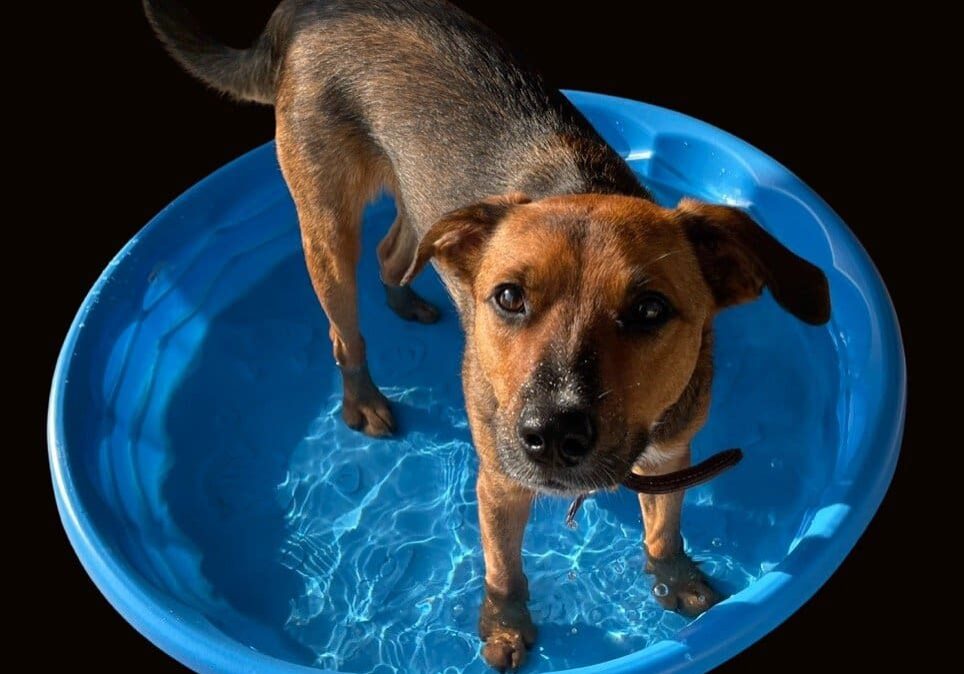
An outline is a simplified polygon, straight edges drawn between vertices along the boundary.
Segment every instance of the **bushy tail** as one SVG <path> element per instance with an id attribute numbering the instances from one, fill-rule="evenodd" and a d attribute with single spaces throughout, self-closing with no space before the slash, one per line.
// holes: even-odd
<path id="1" fill-rule="evenodd" d="M 181 6 L 178 0 L 143 0 L 145 13 L 154 30 L 169 53 L 187 71 L 208 85 L 236 98 L 270 105 L 274 103 L 278 72 L 283 50 L 284 33 L 282 29 L 286 12 L 276 11 L 264 32 L 249 49 L 235 49 L 222 44 L 204 33 L 192 15 Z"/>

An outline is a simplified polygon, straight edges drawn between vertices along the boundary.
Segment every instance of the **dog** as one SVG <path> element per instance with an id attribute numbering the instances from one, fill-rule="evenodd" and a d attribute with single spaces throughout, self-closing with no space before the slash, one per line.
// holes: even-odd
<path id="1" fill-rule="evenodd" d="M 472 436 L 480 461 L 477 486 L 486 586 L 478 625 L 486 661 L 496 669 L 518 668 L 536 638 L 521 557 L 522 534 L 536 494 L 575 495 L 616 486 L 629 474 L 662 476 L 690 466 L 690 442 L 707 417 L 712 373 L 713 318 L 720 310 L 754 300 L 767 288 L 782 307 L 808 324 L 825 324 L 831 314 L 827 279 L 819 269 L 789 251 L 741 210 L 684 199 L 675 209 L 658 206 L 624 161 L 562 95 L 526 66 L 486 27 L 444 0 L 283 0 L 251 48 L 233 50 L 204 34 L 186 11 L 168 0 L 143 0 L 147 16 L 167 50 L 186 70 L 213 88 L 239 99 L 275 106 L 278 160 L 297 209 L 306 263 L 314 289 L 329 320 L 333 354 L 343 378 L 343 418 L 349 427 L 378 438 L 396 430 L 390 405 L 370 377 L 357 312 L 356 266 L 360 255 L 360 221 L 364 204 L 385 188 L 394 195 L 398 216 L 377 250 L 388 305 L 403 319 L 432 324 L 440 313 L 408 285 L 431 262 L 454 301 L 466 338 L 462 376 Z M 643 542 L 662 606 L 693 616 L 722 599 L 683 550 L 680 528 L 682 493 L 639 496 L 645 530 Z"/>

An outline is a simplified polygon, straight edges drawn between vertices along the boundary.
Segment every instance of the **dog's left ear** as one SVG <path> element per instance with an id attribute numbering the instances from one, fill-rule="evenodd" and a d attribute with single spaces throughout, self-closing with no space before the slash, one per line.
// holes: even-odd
<path id="1" fill-rule="evenodd" d="M 426 232 L 419 244 L 414 258 L 401 283 L 406 286 L 418 275 L 429 261 L 434 258 L 443 269 L 463 283 L 470 284 L 475 275 L 485 244 L 500 223 L 515 207 L 532 202 L 527 196 L 517 193 L 488 198 L 474 205 L 459 209 L 446 214 Z"/>
<path id="2" fill-rule="evenodd" d="M 741 210 L 730 207 L 706 204 L 685 198 L 678 207 L 684 231 L 694 250 L 705 278 L 713 292 L 718 308 L 723 308 L 751 301 L 760 296 L 764 287 L 769 287 L 774 298 L 782 307 L 809 325 L 822 325 L 830 319 L 830 300 L 827 278 L 820 269 L 791 252 Z"/>

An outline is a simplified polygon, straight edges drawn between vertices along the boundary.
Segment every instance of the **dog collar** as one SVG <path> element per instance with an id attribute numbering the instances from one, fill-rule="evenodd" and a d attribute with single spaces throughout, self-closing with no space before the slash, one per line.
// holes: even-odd
<path id="1" fill-rule="evenodd" d="M 643 476 L 630 472 L 621 484 L 627 488 L 638 493 L 655 495 L 672 493 L 696 486 L 709 481 L 738 464 L 744 456 L 741 449 L 730 449 L 715 454 L 696 465 L 677 471 L 661 475 Z M 566 516 L 566 525 L 572 529 L 576 526 L 575 518 L 581 506 L 590 494 L 581 494 L 572 502 Z"/>

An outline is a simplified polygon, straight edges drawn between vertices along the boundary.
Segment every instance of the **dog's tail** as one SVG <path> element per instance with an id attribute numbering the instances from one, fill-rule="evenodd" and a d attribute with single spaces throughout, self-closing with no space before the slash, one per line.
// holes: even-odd
<path id="1" fill-rule="evenodd" d="M 270 105 L 274 104 L 279 69 L 283 56 L 290 19 L 289 2 L 284 2 L 273 14 L 265 30 L 249 49 L 235 49 L 223 44 L 203 32 L 194 17 L 180 5 L 179 0 L 143 0 L 143 6 L 149 22 L 171 56 L 188 72 L 215 89 L 241 100 L 252 101 Z"/>

